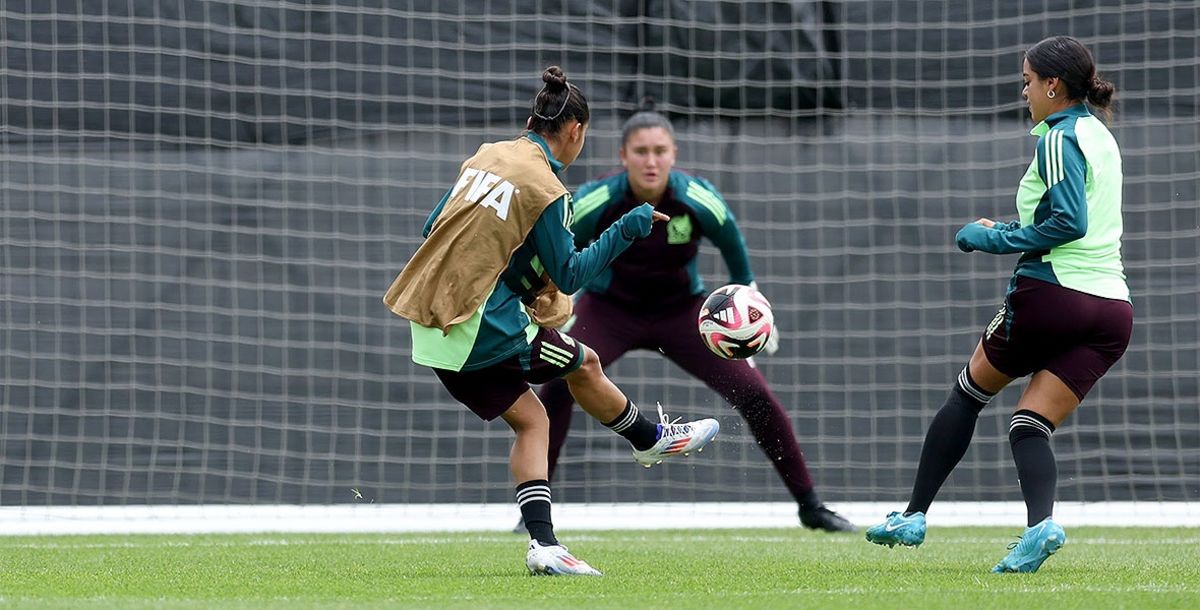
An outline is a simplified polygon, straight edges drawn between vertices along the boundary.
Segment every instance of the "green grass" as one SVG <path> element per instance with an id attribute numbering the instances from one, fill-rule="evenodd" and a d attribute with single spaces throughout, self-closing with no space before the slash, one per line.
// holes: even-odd
<path id="1" fill-rule="evenodd" d="M 796 529 L 639 532 L 562 532 L 572 550 L 606 573 L 605 578 L 532 578 L 524 575 L 524 537 L 504 534 L 0 537 L 0 603 L 17 607 L 146 607 L 347 608 L 394 607 L 467 608 L 770 608 L 1055 608 L 1200 608 L 1200 530 L 1183 528 L 1140 529 L 1069 528 L 1069 544 L 1033 575 L 994 575 L 988 571 L 1005 552 L 1017 528 L 931 528 L 925 545 L 917 550 L 874 546 L 855 536 L 835 536 Z"/>

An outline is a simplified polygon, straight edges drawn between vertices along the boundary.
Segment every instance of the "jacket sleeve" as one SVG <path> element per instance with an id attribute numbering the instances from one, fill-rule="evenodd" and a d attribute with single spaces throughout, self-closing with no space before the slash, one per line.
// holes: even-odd
<path id="1" fill-rule="evenodd" d="M 446 193 L 438 203 L 427 219 L 422 230 L 422 236 L 427 239 L 436 220 L 440 215 L 451 194 L 451 191 L 447 191 Z"/>
<path id="2" fill-rule="evenodd" d="M 748 253 L 741 233 L 731 212 L 726 221 L 717 233 L 708 236 L 718 248 L 730 272 L 731 283 L 746 285 L 750 285 L 755 279 L 749 264 Z"/>
<path id="3" fill-rule="evenodd" d="M 562 292 L 572 294 L 581 289 L 604 270 L 616 257 L 627 249 L 633 240 L 621 232 L 622 223 L 615 223 L 607 229 L 591 244 L 578 252 L 575 248 L 575 237 L 568 225 L 569 221 L 567 196 L 563 196 L 545 209 L 531 231 L 533 246 L 546 272 Z"/>
<path id="4" fill-rule="evenodd" d="M 572 214 L 570 227 L 573 232 L 576 247 L 581 249 L 597 237 L 596 232 L 601 214 L 613 196 L 610 184 L 604 180 L 595 180 L 579 187 L 570 203 L 572 210 Z"/>
<path id="5" fill-rule="evenodd" d="M 703 234 L 710 239 L 719 250 L 730 273 L 731 283 L 749 285 L 755 280 L 750 264 L 743 236 L 738 227 L 735 217 L 724 199 L 713 185 L 699 178 L 692 178 L 688 183 L 684 194 L 699 218 Z"/>
<path id="6" fill-rule="evenodd" d="M 1088 223 L 1085 190 L 1087 163 L 1074 136 L 1062 130 L 1051 130 L 1039 140 L 1037 147 L 1038 172 L 1046 186 L 1049 203 L 1047 210 L 1039 209 L 1033 223 L 1024 227 L 998 224 L 990 230 L 979 233 L 979 238 L 972 245 L 975 249 L 996 254 L 1002 254 L 1048 250 L 1082 238 L 1087 232 Z"/>

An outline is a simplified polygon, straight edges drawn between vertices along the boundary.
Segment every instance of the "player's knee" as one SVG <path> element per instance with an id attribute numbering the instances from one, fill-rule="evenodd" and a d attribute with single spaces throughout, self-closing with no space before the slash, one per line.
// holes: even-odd
<path id="1" fill-rule="evenodd" d="M 531 416 L 529 422 L 530 429 L 536 431 L 539 436 L 547 435 L 549 431 L 549 420 L 547 412 L 543 409 L 541 409 Z"/>
<path id="2" fill-rule="evenodd" d="M 567 376 L 567 381 L 571 383 L 596 381 L 604 377 L 602 366 L 597 354 L 591 349 L 585 347 L 583 362 L 580 367 Z"/>
<path id="3" fill-rule="evenodd" d="M 502 416 L 504 420 L 513 430 L 516 434 L 521 435 L 529 433 L 534 434 L 548 434 L 549 426 L 549 420 L 547 412 L 535 395 L 530 392 L 517 400 Z"/>
<path id="4" fill-rule="evenodd" d="M 538 435 L 547 435 L 549 430 L 549 419 L 545 409 L 530 409 L 522 412 L 516 417 L 510 417 L 506 419 L 516 434 L 521 435 L 527 434 Z"/>
<path id="5" fill-rule="evenodd" d="M 968 364 L 964 369 L 965 373 L 960 373 L 960 377 L 965 374 L 971 383 L 978 389 L 979 393 L 990 395 L 995 395 L 1012 381 L 1012 378 L 1000 372 L 988 359 L 983 349 L 979 347 L 972 355 Z"/>

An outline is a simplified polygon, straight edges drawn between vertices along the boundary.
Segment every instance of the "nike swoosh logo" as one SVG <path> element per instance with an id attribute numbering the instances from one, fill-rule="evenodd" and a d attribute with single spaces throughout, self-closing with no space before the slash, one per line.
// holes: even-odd
<path id="1" fill-rule="evenodd" d="M 884 529 L 885 532 L 889 532 L 889 533 L 894 531 L 903 525 L 904 524 L 898 524 L 894 526 L 893 526 L 889 524 L 885 524 Z"/>

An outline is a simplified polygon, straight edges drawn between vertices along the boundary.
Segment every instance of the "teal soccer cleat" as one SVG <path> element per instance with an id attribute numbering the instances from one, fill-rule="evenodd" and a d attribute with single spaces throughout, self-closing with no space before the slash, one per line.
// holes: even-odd
<path id="1" fill-rule="evenodd" d="M 1035 573 L 1047 558 L 1058 551 L 1068 541 L 1064 529 L 1050 518 L 1047 518 L 1037 524 L 1025 530 L 1019 541 L 1010 545 L 1010 552 L 992 569 L 992 573 Z"/>
<path id="2" fill-rule="evenodd" d="M 893 547 L 897 544 L 910 547 L 916 547 L 923 543 L 926 531 L 926 522 L 925 515 L 921 512 L 916 512 L 906 518 L 899 510 L 889 513 L 885 522 L 871 527 L 866 532 L 866 539 L 873 543 Z"/>

